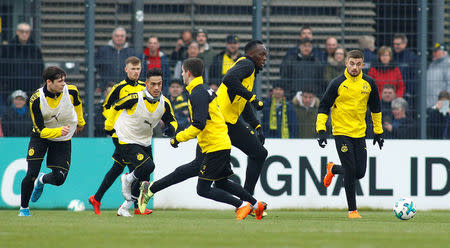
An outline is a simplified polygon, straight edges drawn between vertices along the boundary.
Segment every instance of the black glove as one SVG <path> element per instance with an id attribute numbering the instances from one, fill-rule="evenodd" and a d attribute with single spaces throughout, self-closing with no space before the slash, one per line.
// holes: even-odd
<path id="1" fill-rule="evenodd" d="M 177 141 L 176 137 L 172 137 L 170 140 L 170 143 L 172 147 L 177 148 L 179 143 L 179 141 Z"/>
<path id="2" fill-rule="evenodd" d="M 175 135 L 175 128 L 170 124 L 168 124 L 164 129 L 163 134 L 168 137 L 171 137 Z"/>
<path id="3" fill-rule="evenodd" d="M 252 101 L 249 102 L 254 106 L 255 110 L 259 111 L 263 109 L 264 106 L 263 101 L 260 100 L 255 96 Z"/>
<path id="4" fill-rule="evenodd" d="M 111 129 L 113 130 L 104 130 L 107 135 L 111 136 L 116 132 L 115 129 Z"/>
<path id="5" fill-rule="evenodd" d="M 260 125 L 259 127 L 255 129 L 257 136 L 260 141 L 263 146 L 265 142 L 265 137 L 262 130 L 262 129 Z"/>
<path id="6" fill-rule="evenodd" d="M 318 141 L 320 147 L 324 148 L 326 146 L 327 142 L 326 131 L 322 130 L 321 129 L 318 133 L 317 141 Z"/>
<path id="7" fill-rule="evenodd" d="M 380 150 L 382 149 L 384 141 L 383 136 L 383 134 L 375 134 L 373 141 L 373 145 L 376 145 L 374 144 L 378 143 Z"/>

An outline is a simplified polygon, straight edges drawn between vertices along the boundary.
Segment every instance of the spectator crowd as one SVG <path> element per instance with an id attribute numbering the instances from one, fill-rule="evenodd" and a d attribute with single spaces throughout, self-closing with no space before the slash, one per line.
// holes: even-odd
<path id="1" fill-rule="evenodd" d="M 110 41 L 96 50 L 95 61 L 97 73 L 96 90 L 104 99 L 115 84 L 123 80 L 129 81 L 125 67 L 125 61 L 132 56 L 138 57 L 142 63 L 139 80 L 144 81 L 145 72 L 153 68 L 160 68 L 163 73 L 163 93 L 172 104 L 180 129 L 187 127 L 190 121 L 186 94 L 182 80 L 181 67 L 183 60 L 190 58 L 200 58 L 205 62 L 204 80 L 213 90 L 217 90 L 223 77 L 238 58 L 246 55 L 241 52 L 240 39 L 235 33 L 226 36 L 223 47 L 213 47 L 208 41 L 208 32 L 204 29 L 186 30 L 181 33 L 171 53 L 161 51 L 159 38 L 153 35 L 148 38 L 142 54 L 137 54 L 127 41 L 127 31 L 122 27 L 118 27 L 113 30 Z M 347 49 L 339 43 L 337 38 L 332 36 L 326 38 L 324 44 L 320 44 L 314 38 L 313 28 L 304 25 L 299 32 L 297 44 L 286 51 L 279 68 L 279 78 L 270 83 L 271 91 L 264 101 L 265 107 L 262 113 L 262 124 L 265 135 L 270 138 L 316 138 L 315 123 L 320 99 L 331 80 L 344 73 Z M 392 44 L 384 44 L 377 47 L 374 36 L 361 36 L 359 40 L 359 49 L 364 52 L 365 62 L 363 72 L 374 79 L 379 90 L 383 117 L 383 127 L 388 138 L 403 139 L 418 138 L 417 111 L 419 78 L 417 73 L 418 69 L 418 57 L 408 46 L 408 36 L 399 33 L 392 36 Z M 28 23 L 19 23 L 16 28 L 15 37 L 0 48 L 0 135 L 9 136 L 28 136 L 32 128 L 27 101 L 42 83 L 41 75 L 44 67 L 41 51 L 31 37 L 32 29 Z M 450 59 L 443 44 L 436 43 L 432 48 L 432 60 L 427 71 L 427 137 L 434 139 L 450 139 L 450 113 L 449 108 L 450 92 Z M 104 136 L 103 129 L 102 101 L 96 105 L 95 118 L 96 136 Z M 367 135 L 371 135 L 369 129 Z"/>

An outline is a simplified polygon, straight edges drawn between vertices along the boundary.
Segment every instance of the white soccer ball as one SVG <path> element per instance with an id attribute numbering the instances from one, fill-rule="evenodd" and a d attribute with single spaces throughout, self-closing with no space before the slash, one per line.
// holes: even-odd
<path id="1" fill-rule="evenodd" d="M 69 204 L 67 208 L 69 211 L 73 211 L 77 212 L 79 211 L 83 211 L 85 210 L 85 206 L 84 202 L 80 201 L 82 200 L 75 199 L 73 200 L 69 203 Z"/>
<path id="2" fill-rule="evenodd" d="M 394 215 L 398 218 L 402 220 L 408 220 L 414 217 L 416 213 L 416 205 L 410 198 L 402 197 L 396 201 L 393 209 Z"/>

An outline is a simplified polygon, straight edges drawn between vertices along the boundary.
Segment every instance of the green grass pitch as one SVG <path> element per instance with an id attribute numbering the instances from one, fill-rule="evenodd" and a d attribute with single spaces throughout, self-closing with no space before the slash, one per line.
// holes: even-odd
<path id="1" fill-rule="evenodd" d="M 99 217 L 89 210 L 82 212 L 70 212 L 63 210 L 31 210 L 32 217 L 17 217 L 18 210 L 0 210 L 0 247 L 18 248 L 23 247 L 74 247 L 78 248 L 91 247 L 198 247 L 314 247 L 382 247 L 447 247 L 450 243 L 450 211 L 419 211 L 415 217 L 408 221 L 397 220 L 391 211 L 360 211 L 363 219 L 350 220 L 346 218 L 346 210 L 301 210 L 297 211 L 269 210 L 267 217 L 259 221 L 250 216 L 242 221 L 235 220 L 234 211 L 168 210 L 157 210 L 149 216 L 136 216 L 131 218 L 117 217 L 115 211 L 103 211 Z"/>

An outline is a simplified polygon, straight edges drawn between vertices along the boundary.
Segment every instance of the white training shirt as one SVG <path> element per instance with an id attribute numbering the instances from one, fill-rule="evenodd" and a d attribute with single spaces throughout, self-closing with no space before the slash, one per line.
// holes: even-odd
<path id="1" fill-rule="evenodd" d="M 44 93 L 43 88 L 39 88 L 40 96 L 40 106 L 44 122 L 45 127 L 50 128 L 59 128 L 65 126 L 70 125 L 70 129 L 67 135 L 56 138 L 49 138 L 49 140 L 56 141 L 66 141 L 71 139 L 77 127 L 78 122 L 78 118 L 72 102 L 70 96 L 69 91 L 67 85 L 65 85 L 62 94 L 60 102 L 56 108 L 52 108 L 49 106 Z"/>
<path id="2" fill-rule="evenodd" d="M 114 128 L 117 136 L 120 141 L 130 144 L 138 144 L 146 147 L 151 145 L 151 141 L 153 133 L 153 129 L 159 122 L 165 111 L 165 107 L 164 96 L 161 94 L 158 105 L 153 113 L 149 112 L 146 107 L 143 97 L 144 91 L 139 91 L 141 92 L 137 92 L 138 96 L 138 100 L 135 112 L 133 114 L 129 115 L 125 109 L 117 119 L 115 123 Z"/>

